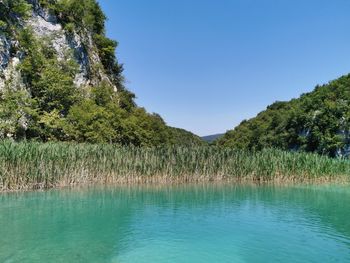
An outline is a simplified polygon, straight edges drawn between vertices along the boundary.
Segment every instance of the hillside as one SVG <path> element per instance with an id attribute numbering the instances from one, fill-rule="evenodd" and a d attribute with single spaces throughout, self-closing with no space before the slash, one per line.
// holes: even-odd
<path id="1" fill-rule="evenodd" d="M 346 75 L 325 85 L 317 86 L 312 92 L 302 95 L 297 99 L 286 102 L 276 102 L 260 113 L 254 118 L 244 121 L 234 129 L 227 132 L 222 138 L 217 141 L 218 145 L 238 148 L 259 150 L 269 147 L 275 147 L 290 150 L 298 150 L 310 152 L 315 152 L 332 156 L 348 156 L 350 152 L 350 75 Z"/>
<path id="2" fill-rule="evenodd" d="M 175 131 L 168 127 L 159 115 L 147 113 L 145 109 L 138 107 L 134 101 L 135 95 L 126 89 L 124 85 L 123 67 L 117 60 L 115 51 L 118 43 L 105 36 L 105 16 L 96 0 L 0 0 L 0 138 L 12 138 L 16 140 L 29 139 L 44 141 L 70 141 L 100 143 L 132 144 L 138 146 L 151 146 L 171 144 L 199 144 L 204 143 L 194 135 L 182 130 Z"/>
<path id="3" fill-rule="evenodd" d="M 215 135 L 210 135 L 201 137 L 202 139 L 203 140 L 209 143 L 211 143 L 220 138 L 225 134 L 213 134 Z"/>

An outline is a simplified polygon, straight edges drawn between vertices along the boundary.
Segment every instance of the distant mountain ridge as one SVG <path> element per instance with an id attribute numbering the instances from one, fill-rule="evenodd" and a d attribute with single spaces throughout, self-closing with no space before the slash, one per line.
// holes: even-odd
<path id="1" fill-rule="evenodd" d="M 202 139 L 203 140 L 210 143 L 213 142 L 218 139 L 222 137 L 223 136 L 225 135 L 223 134 L 213 134 L 215 135 L 210 135 L 201 137 Z"/>

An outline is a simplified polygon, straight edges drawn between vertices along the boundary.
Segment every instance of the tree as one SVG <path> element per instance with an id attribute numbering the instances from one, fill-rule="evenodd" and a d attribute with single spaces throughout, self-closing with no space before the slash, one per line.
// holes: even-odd
<path id="1" fill-rule="evenodd" d="M 7 87 L 0 93 L 0 138 L 10 137 L 14 137 L 16 139 L 25 136 L 25 132 L 30 121 L 29 116 L 34 115 L 35 111 L 34 101 L 30 98 L 27 92 L 22 90 L 14 90 Z"/>

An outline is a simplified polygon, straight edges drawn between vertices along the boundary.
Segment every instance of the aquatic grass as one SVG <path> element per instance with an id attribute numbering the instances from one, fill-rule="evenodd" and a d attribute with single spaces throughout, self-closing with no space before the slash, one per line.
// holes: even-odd
<path id="1" fill-rule="evenodd" d="M 124 147 L 106 144 L 96 144 L 56 143 L 22 142 L 18 143 L 6 140 L 0 142 L 0 190 L 18 190 L 45 189 L 54 187 L 98 183 L 144 183 L 155 182 L 159 183 L 174 182 L 191 182 L 225 180 L 239 180 L 264 182 L 276 180 L 281 181 L 305 181 L 312 180 L 327 181 L 335 179 L 349 180 L 350 176 L 350 161 L 343 159 L 334 159 L 316 154 L 289 152 L 273 149 L 268 149 L 256 152 L 228 148 L 212 147 L 195 147 L 191 148 L 177 147 L 153 148 Z"/>

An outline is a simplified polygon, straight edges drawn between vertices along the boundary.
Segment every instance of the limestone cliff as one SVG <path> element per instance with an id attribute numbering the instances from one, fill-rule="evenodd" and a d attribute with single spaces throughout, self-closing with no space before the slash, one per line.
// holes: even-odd
<path id="1" fill-rule="evenodd" d="M 92 33 L 87 30 L 80 29 L 79 31 L 68 32 L 60 22 L 57 16 L 39 4 L 39 0 L 27 0 L 28 3 L 31 7 L 30 14 L 25 19 L 14 14 L 14 21 L 20 29 L 28 28 L 32 30 L 36 37 L 47 42 L 55 48 L 59 59 L 64 59 L 66 53 L 71 53 L 79 66 L 79 70 L 75 77 L 74 81 L 77 87 L 89 85 L 97 85 L 102 81 L 107 81 L 117 89 L 117 87 L 113 80 L 104 70 L 95 44 L 93 40 Z M 15 33 L 9 36 L 4 31 L 0 31 L 0 89 L 3 89 L 6 81 L 15 80 L 22 84 L 19 72 L 16 68 L 23 58 L 23 53 L 19 52 L 13 53 L 12 50 L 20 45 Z M 0 8 L 6 8 L 1 5 L 3 1 L 0 1 Z"/>

